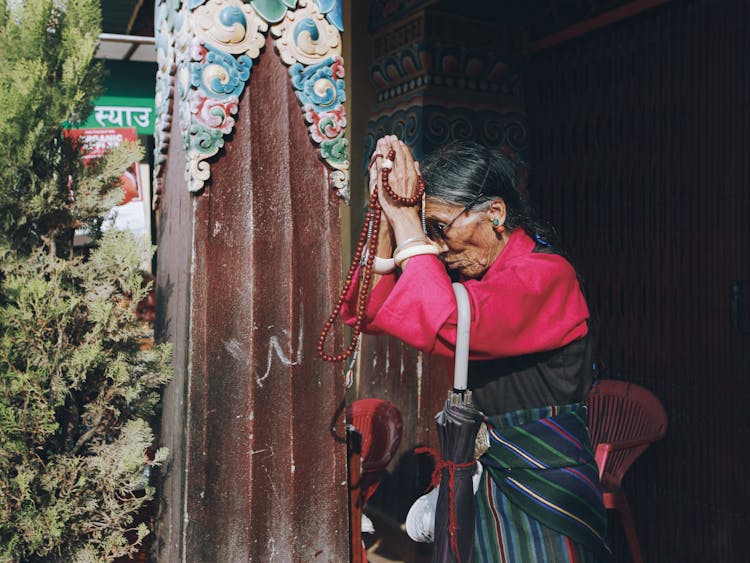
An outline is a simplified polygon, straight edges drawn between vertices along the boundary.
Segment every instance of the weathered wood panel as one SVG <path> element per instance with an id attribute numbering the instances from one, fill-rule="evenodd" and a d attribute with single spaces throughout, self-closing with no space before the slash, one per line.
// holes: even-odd
<path id="1" fill-rule="evenodd" d="M 654 391 L 664 403 L 670 419 L 668 435 L 633 466 L 625 481 L 646 561 L 745 561 L 750 537 L 741 531 L 750 523 L 750 491 L 741 474 L 742 447 L 750 431 L 745 405 L 750 398 L 748 337 L 732 330 L 729 287 L 736 281 L 750 278 L 749 186 L 748 60 L 748 2 L 701 0 L 671 4 L 563 46 L 540 53 L 531 59 L 525 88 L 535 155 L 531 189 L 541 210 L 559 229 L 587 285 L 600 357 L 606 365 L 605 376 L 635 381 Z M 612 520 L 617 562 L 630 560 L 618 521 Z"/>
<path id="2" fill-rule="evenodd" d="M 165 560 L 286 562 L 291 561 L 345 561 L 348 557 L 346 464 L 345 445 L 329 430 L 345 391 L 336 371 L 319 361 L 315 352 L 318 332 L 338 286 L 340 274 L 339 203 L 328 184 L 326 172 L 311 143 L 285 68 L 270 43 L 253 68 L 252 78 L 242 98 L 235 131 L 220 157 L 211 165 L 212 177 L 208 187 L 200 196 L 191 196 L 193 209 L 176 227 L 169 227 L 169 195 L 165 196 L 163 227 L 192 242 L 192 261 L 165 265 L 164 283 L 179 270 L 190 276 L 189 293 L 169 297 L 189 301 L 188 327 L 184 333 L 172 332 L 186 352 L 185 362 L 184 411 L 185 452 L 184 497 L 177 498 L 177 486 L 168 491 L 167 504 L 183 504 L 185 522 L 180 554 L 172 548 Z M 176 415 L 165 420 L 165 431 L 175 434 Z M 165 191 L 188 190 L 174 177 Z M 179 304 L 167 306 L 166 324 L 186 321 L 168 316 Z M 170 253 L 162 238 L 159 255 Z M 170 172 L 180 163 L 169 161 Z"/>

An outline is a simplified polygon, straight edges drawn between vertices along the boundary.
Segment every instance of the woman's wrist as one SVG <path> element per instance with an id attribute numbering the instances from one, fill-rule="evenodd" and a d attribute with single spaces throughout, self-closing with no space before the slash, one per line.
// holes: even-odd
<path id="1" fill-rule="evenodd" d="M 419 237 L 425 240 L 425 234 L 423 231 L 418 215 L 414 214 L 410 219 L 412 220 L 395 223 L 392 226 L 394 236 L 396 245 L 400 244 L 405 240 Z"/>
<path id="2" fill-rule="evenodd" d="M 412 237 L 400 241 L 393 251 L 394 255 L 403 249 L 411 245 L 421 244 L 425 244 L 426 241 L 423 235 Z"/>
<path id="3" fill-rule="evenodd" d="M 397 208 L 389 210 L 387 215 L 388 221 L 397 242 L 402 239 L 409 238 L 416 235 L 423 234 L 419 212 L 417 208 Z"/>
<path id="4" fill-rule="evenodd" d="M 378 236 L 378 242 L 376 251 L 376 255 L 373 262 L 373 272 L 375 275 L 373 279 L 373 286 L 378 282 L 380 275 L 391 274 L 395 269 L 395 263 L 392 257 L 394 246 L 392 230 L 387 220 L 382 220 Z M 367 252 L 365 248 L 365 257 Z"/>
<path id="5" fill-rule="evenodd" d="M 392 254 L 394 246 L 394 240 L 392 231 L 388 222 L 384 220 L 381 224 L 378 235 L 377 256 L 386 256 L 390 257 Z"/>

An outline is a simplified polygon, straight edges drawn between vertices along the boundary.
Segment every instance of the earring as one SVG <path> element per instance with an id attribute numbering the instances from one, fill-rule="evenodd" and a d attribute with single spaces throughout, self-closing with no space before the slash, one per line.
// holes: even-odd
<path id="1" fill-rule="evenodd" d="M 493 228 L 496 228 L 500 226 L 500 222 L 499 219 L 495 218 L 492 220 L 492 224 Z"/>

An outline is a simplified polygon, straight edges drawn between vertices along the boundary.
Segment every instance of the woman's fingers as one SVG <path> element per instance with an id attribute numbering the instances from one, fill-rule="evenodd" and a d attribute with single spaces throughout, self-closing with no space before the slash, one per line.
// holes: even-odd
<path id="1" fill-rule="evenodd" d="M 409 196 L 409 188 L 407 179 L 405 175 L 404 160 L 402 148 L 396 136 L 389 139 L 390 145 L 390 149 L 394 154 L 392 167 L 388 178 L 391 189 L 397 194 L 403 196 Z"/>
<path id="2" fill-rule="evenodd" d="M 383 214 L 394 236 L 401 239 L 418 236 L 414 233 L 421 233 L 421 226 L 417 207 L 404 205 L 393 200 L 383 186 L 383 163 L 388 154 L 393 151 L 393 164 L 388 175 L 388 182 L 391 189 L 397 194 L 408 197 L 412 197 L 416 191 L 417 175 L 413 159 L 407 146 L 402 144 L 395 136 L 389 135 L 378 140 L 376 152 L 382 155 L 373 166 L 375 172 L 370 174 L 378 190 L 378 197 Z"/>
<path id="3" fill-rule="evenodd" d="M 387 135 L 386 137 L 381 137 L 377 142 L 376 146 L 377 152 L 386 157 L 389 147 L 389 143 Z"/>
<path id="4" fill-rule="evenodd" d="M 399 164 L 396 174 L 401 188 L 400 194 L 406 197 L 413 197 L 416 193 L 418 185 L 418 178 L 417 173 L 414 167 L 414 160 L 412 156 L 411 151 L 407 145 L 400 141 L 395 142 L 396 158 Z"/>
<path id="5" fill-rule="evenodd" d="M 378 139 L 373 163 L 370 169 L 370 188 L 371 192 L 377 184 L 380 201 L 386 205 L 400 206 L 395 202 L 391 201 L 391 199 L 382 187 L 382 178 L 383 162 L 390 152 L 394 152 L 393 163 L 388 178 L 390 187 L 395 193 L 405 197 L 412 197 L 416 194 L 418 187 L 419 169 L 408 146 L 393 135 L 388 135 Z"/>
<path id="6" fill-rule="evenodd" d="M 413 168 L 414 160 L 410 148 L 406 144 L 399 140 L 397 144 L 398 148 L 398 152 L 397 153 L 404 163 L 407 168 Z"/>
<path id="7" fill-rule="evenodd" d="M 381 176 L 382 166 L 382 160 L 387 157 L 387 155 L 391 147 L 387 136 L 378 139 L 369 166 L 369 190 L 371 195 L 377 185 L 379 188 L 379 194 L 383 194 L 382 186 L 379 185 Z"/>

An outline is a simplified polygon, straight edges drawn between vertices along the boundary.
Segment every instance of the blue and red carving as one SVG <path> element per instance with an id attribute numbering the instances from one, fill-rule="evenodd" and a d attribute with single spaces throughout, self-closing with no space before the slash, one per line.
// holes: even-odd
<path id="1" fill-rule="evenodd" d="M 344 136 L 346 121 L 343 104 L 345 99 L 343 59 L 338 56 L 328 58 L 319 63 L 305 67 L 299 63 L 292 65 L 289 70 L 292 83 L 306 119 L 310 125 L 309 130 L 312 139 L 320 144 L 321 155 L 334 167 L 348 165 L 347 152 L 347 142 Z"/>
<path id="2" fill-rule="evenodd" d="M 378 93 L 378 100 L 383 101 L 408 94 L 415 90 L 432 84 L 462 90 L 471 90 L 495 93 L 502 91 L 520 94 L 516 85 L 515 72 L 516 61 L 505 59 L 490 51 L 445 45 L 417 43 L 403 48 L 400 52 L 388 55 L 375 62 L 370 71 L 370 78 Z"/>
<path id="3" fill-rule="evenodd" d="M 335 0 L 159 0 L 156 5 L 158 45 L 161 60 L 159 85 L 160 107 L 167 110 L 171 94 L 167 75 L 170 61 L 176 62 L 182 138 L 186 151 L 186 180 L 191 191 L 199 191 L 210 177 L 209 158 L 215 155 L 224 144 L 224 137 L 233 131 L 240 98 L 250 78 L 254 59 L 260 55 L 269 29 L 276 38 L 276 47 L 284 62 L 290 66 L 290 75 L 313 141 L 319 144 L 320 153 L 332 170 L 329 177 L 333 188 L 345 199 L 348 195 L 348 161 L 346 154 L 343 66 L 341 57 L 342 1 Z M 162 133 L 158 146 L 159 154 L 164 154 L 168 135 Z M 165 120 L 164 132 L 170 124 Z"/>
<path id="4" fill-rule="evenodd" d="M 204 44 L 199 47 L 198 53 L 199 61 L 190 63 L 191 85 L 196 88 L 201 89 L 209 96 L 217 98 L 222 98 L 226 96 L 240 96 L 249 78 L 253 63 L 252 59 L 244 54 L 236 58 L 214 48 L 209 44 Z"/>
<path id="5" fill-rule="evenodd" d="M 330 57 L 320 63 L 306 67 L 299 63 L 292 65 L 289 70 L 290 76 L 298 98 L 303 107 L 310 105 L 317 111 L 326 111 L 343 103 L 345 99 L 344 80 L 335 76 L 342 73 L 342 59 L 338 57 Z"/>
<path id="6" fill-rule="evenodd" d="M 219 130 L 224 134 L 230 134 L 234 126 L 236 120 L 231 116 L 237 113 L 239 105 L 239 100 L 237 96 L 231 96 L 227 98 L 219 99 L 213 99 L 206 96 L 199 90 L 194 93 L 190 101 L 190 109 L 196 120 L 206 127 Z"/>

